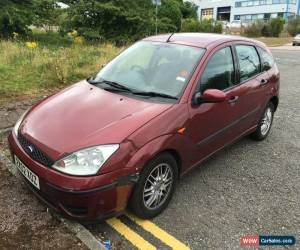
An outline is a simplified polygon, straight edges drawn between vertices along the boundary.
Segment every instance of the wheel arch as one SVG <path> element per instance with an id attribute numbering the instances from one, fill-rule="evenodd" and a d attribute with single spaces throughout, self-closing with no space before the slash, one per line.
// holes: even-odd
<path id="1" fill-rule="evenodd" d="M 166 153 L 170 154 L 175 160 L 177 164 L 178 171 L 178 175 L 177 177 L 179 178 L 181 173 L 182 161 L 180 154 L 176 151 L 178 150 L 173 149 L 169 148 L 171 149 L 165 149 L 157 153 L 154 157 L 155 157 L 161 154 Z"/>
<path id="2" fill-rule="evenodd" d="M 270 100 L 271 104 L 272 102 L 274 106 L 274 111 L 276 111 L 279 103 L 279 99 L 278 96 L 273 96 Z"/>

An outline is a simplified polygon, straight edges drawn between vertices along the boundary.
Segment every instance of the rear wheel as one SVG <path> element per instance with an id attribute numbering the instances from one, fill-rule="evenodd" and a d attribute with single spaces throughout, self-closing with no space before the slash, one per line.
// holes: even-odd
<path id="1" fill-rule="evenodd" d="M 259 141 L 264 140 L 268 135 L 270 131 L 272 125 L 274 113 L 274 106 L 272 102 L 270 102 L 267 106 L 266 108 L 255 132 L 251 134 L 251 138 L 252 138 Z"/>
<path id="2" fill-rule="evenodd" d="M 173 156 L 167 153 L 162 153 L 147 164 L 141 174 L 138 182 L 136 185 L 130 201 L 130 207 L 133 212 L 140 217 L 147 219 L 155 217 L 159 214 L 166 208 L 172 197 L 177 179 L 178 172 L 177 163 Z"/>

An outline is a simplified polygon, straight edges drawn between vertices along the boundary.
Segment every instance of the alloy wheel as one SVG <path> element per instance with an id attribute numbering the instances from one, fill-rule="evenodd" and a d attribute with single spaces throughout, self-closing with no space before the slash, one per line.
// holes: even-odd
<path id="1" fill-rule="evenodd" d="M 166 163 L 162 163 L 158 165 L 150 172 L 150 173 L 145 183 L 143 193 L 143 200 L 145 207 L 146 207 L 151 210 L 154 210 L 160 207 L 166 200 L 171 190 L 173 182 L 173 173 L 170 165 Z"/>
<path id="2" fill-rule="evenodd" d="M 261 122 L 261 133 L 264 137 L 269 131 L 272 123 L 273 114 L 272 111 L 270 107 L 268 107 L 265 112 L 264 115 L 264 116 Z"/>

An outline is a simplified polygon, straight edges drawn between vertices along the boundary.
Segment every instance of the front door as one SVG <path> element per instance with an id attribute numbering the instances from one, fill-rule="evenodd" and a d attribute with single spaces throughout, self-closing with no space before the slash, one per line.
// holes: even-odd
<path id="1" fill-rule="evenodd" d="M 218 89 L 226 92 L 226 101 L 219 103 L 203 103 L 199 105 L 190 105 L 190 121 L 188 126 L 186 132 L 195 147 L 196 154 L 193 155 L 194 164 L 198 162 L 233 140 L 238 134 L 234 128 L 239 117 L 239 88 L 235 87 L 236 81 L 235 63 L 234 63 L 232 47 L 229 45 L 224 47 L 220 47 L 214 50 L 211 55 L 207 60 L 207 63 L 199 79 L 195 92 L 199 92 L 203 93 L 206 89 Z"/>

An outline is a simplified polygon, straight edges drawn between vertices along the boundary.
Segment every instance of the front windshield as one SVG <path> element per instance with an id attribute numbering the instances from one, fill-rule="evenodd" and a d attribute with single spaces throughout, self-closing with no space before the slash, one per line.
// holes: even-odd
<path id="1" fill-rule="evenodd" d="M 93 80 L 96 81 L 108 81 L 115 82 L 135 91 L 154 92 L 168 95 L 178 97 L 181 95 L 193 72 L 197 64 L 204 53 L 204 49 L 189 46 L 165 43 L 141 41 L 135 44 L 123 52 L 103 68 L 96 76 Z"/>

